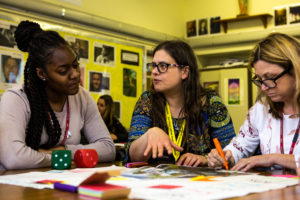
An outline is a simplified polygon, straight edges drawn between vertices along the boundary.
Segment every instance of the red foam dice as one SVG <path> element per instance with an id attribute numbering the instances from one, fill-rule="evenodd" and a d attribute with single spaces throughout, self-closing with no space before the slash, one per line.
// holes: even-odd
<path id="1" fill-rule="evenodd" d="M 93 149 L 80 149 L 75 152 L 74 159 L 76 166 L 76 167 L 81 168 L 91 168 L 96 166 L 98 162 L 98 156 L 97 152 Z"/>

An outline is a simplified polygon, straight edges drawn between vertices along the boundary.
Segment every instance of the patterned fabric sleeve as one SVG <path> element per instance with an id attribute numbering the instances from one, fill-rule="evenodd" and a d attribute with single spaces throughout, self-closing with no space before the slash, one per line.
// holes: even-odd
<path id="1" fill-rule="evenodd" d="M 259 136 L 259 132 L 256 127 L 257 120 L 262 120 L 264 118 L 262 116 L 256 115 L 256 111 L 258 107 L 258 103 L 248 110 L 247 117 L 238 134 L 231 142 L 228 146 L 225 147 L 225 150 L 231 150 L 232 153 L 236 164 L 241 158 L 252 156 L 251 155 L 254 153 L 258 146 L 260 141 Z"/>
<path id="2" fill-rule="evenodd" d="M 209 121 L 213 138 L 217 137 L 220 143 L 223 148 L 228 144 L 229 144 L 231 140 L 235 135 L 233 124 L 230 116 L 228 111 L 226 107 L 222 102 L 222 101 L 220 97 L 216 95 L 212 95 L 209 99 L 209 103 L 210 105 L 208 110 L 209 114 Z"/>
<path id="3" fill-rule="evenodd" d="M 128 143 L 125 146 L 126 156 L 124 161 L 125 163 L 130 162 L 129 154 L 129 150 L 131 143 L 137 139 L 142 135 L 150 128 L 152 127 L 152 115 L 150 101 L 150 93 L 146 91 L 141 96 L 137 102 L 134 109 L 132 117 L 131 122 L 128 139 Z"/>

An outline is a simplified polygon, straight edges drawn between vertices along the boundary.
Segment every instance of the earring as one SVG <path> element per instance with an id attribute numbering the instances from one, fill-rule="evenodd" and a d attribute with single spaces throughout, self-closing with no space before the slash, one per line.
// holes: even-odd
<path id="1" fill-rule="evenodd" d="M 42 81 L 46 81 L 46 78 L 43 78 Z"/>

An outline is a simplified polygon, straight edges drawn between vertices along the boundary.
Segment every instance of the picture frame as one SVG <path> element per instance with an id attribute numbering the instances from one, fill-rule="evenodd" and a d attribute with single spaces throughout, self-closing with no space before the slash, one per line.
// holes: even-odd
<path id="1" fill-rule="evenodd" d="M 214 91 L 218 94 L 219 94 L 219 81 L 207 81 L 209 82 L 205 82 L 203 83 L 203 87 L 206 88 L 210 89 Z"/>
<path id="2" fill-rule="evenodd" d="M 241 99 L 241 93 L 240 95 L 241 86 L 240 79 L 238 78 L 232 78 L 228 79 L 228 105 L 240 105 Z"/>
<path id="3" fill-rule="evenodd" d="M 95 42 L 94 45 L 94 64 L 96 64 L 106 66 L 114 67 L 116 64 L 116 50 L 115 46 L 110 45 L 97 42 Z"/>
<path id="4" fill-rule="evenodd" d="M 197 35 L 196 20 L 191 20 L 193 21 L 188 21 L 186 24 L 186 31 L 187 37 L 192 37 Z"/>
<path id="5" fill-rule="evenodd" d="M 137 72 L 135 70 L 127 68 L 123 68 L 123 95 L 130 97 L 136 97 L 137 91 L 137 78 L 136 80 Z"/>
<path id="6" fill-rule="evenodd" d="M 274 11 L 274 25 L 277 26 L 287 25 L 287 7 L 277 7 L 279 8 L 275 8 Z"/>
<path id="7" fill-rule="evenodd" d="M 17 53 L 6 51 L 0 51 L 0 65 L 1 63 L 0 77 L 1 85 L 6 85 L 17 84 L 22 82 L 23 74 L 23 53 Z"/>
<path id="8" fill-rule="evenodd" d="M 123 50 L 122 48 L 121 53 L 121 63 L 124 64 L 134 65 L 139 66 L 139 53 L 126 50 Z"/>
<path id="9" fill-rule="evenodd" d="M 71 36 L 67 36 L 69 35 L 65 36 L 65 40 L 68 42 L 71 47 L 75 52 L 80 59 L 81 62 L 88 62 L 89 60 L 89 40 L 78 38 Z"/>
<path id="10" fill-rule="evenodd" d="M 114 100 L 116 101 L 113 102 L 114 106 L 114 115 L 116 118 L 120 120 L 122 116 L 121 111 L 121 101 Z"/>
<path id="11" fill-rule="evenodd" d="M 289 24 L 295 24 L 300 23 L 300 4 L 296 4 L 298 5 L 293 5 L 289 7 Z"/>
<path id="12" fill-rule="evenodd" d="M 111 74 L 106 72 L 96 71 L 89 70 L 88 75 L 88 83 L 89 89 L 88 87 L 89 92 L 94 93 L 108 94 L 110 93 L 111 85 Z"/>
<path id="13" fill-rule="evenodd" d="M 198 35 L 207 35 L 208 33 L 208 19 L 206 18 L 201 18 L 203 19 L 199 19 L 198 22 Z"/>
<path id="14" fill-rule="evenodd" d="M 215 16 L 217 17 L 211 17 L 210 20 L 210 34 L 214 34 L 222 32 L 221 31 L 221 27 L 220 22 L 217 21 L 221 19 L 221 17 L 219 16 Z"/>
<path id="15" fill-rule="evenodd" d="M 17 25 L 4 21 L 0 21 L 0 46 L 7 48 L 12 48 L 17 49 L 17 45 L 14 37 L 14 33 L 17 28 Z"/>

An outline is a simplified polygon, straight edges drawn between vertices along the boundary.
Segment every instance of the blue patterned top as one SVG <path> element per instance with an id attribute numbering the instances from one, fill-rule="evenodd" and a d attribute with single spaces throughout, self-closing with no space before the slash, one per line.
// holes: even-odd
<path id="1" fill-rule="evenodd" d="M 181 154 L 187 153 L 186 144 L 190 144 L 188 152 L 193 154 L 204 155 L 208 154 L 212 148 L 215 148 L 211 138 L 217 137 L 222 147 L 224 147 L 229 144 L 231 140 L 235 135 L 234 129 L 231 118 L 226 107 L 222 102 L 221 98 L 214 93 L 209 93 L 207 96 L 209 100 L 209 107 L 202 110 L 206 110 L 206 112 L 203 112 L 203 117 L 205 121 L 205 130 L 201 125 L 201 121 L 199 124 L 199 129 L 194 131 L 189 134 L 187 141 L 185 145 L 183 146 L 184 150 Z M 126 157 L 124 162 L 130 162 L 129 154 L 129 150 L 131 143 L 145 133 L 148 129 L 152 127 L 152 113 L 150 99 L 150 92 L 146 91 L 141 96 L 137 102 L 133 113 L 129 134 L 128 142 L 125 147 L 126 153 Z M 172 116 L 174 130 L 177 138 L 177 134 L 178 135 L 183 118 L 181 119 L 173 118 Z M 173 156 L 166 155 L 170 161 L 174 161 Z"/>

